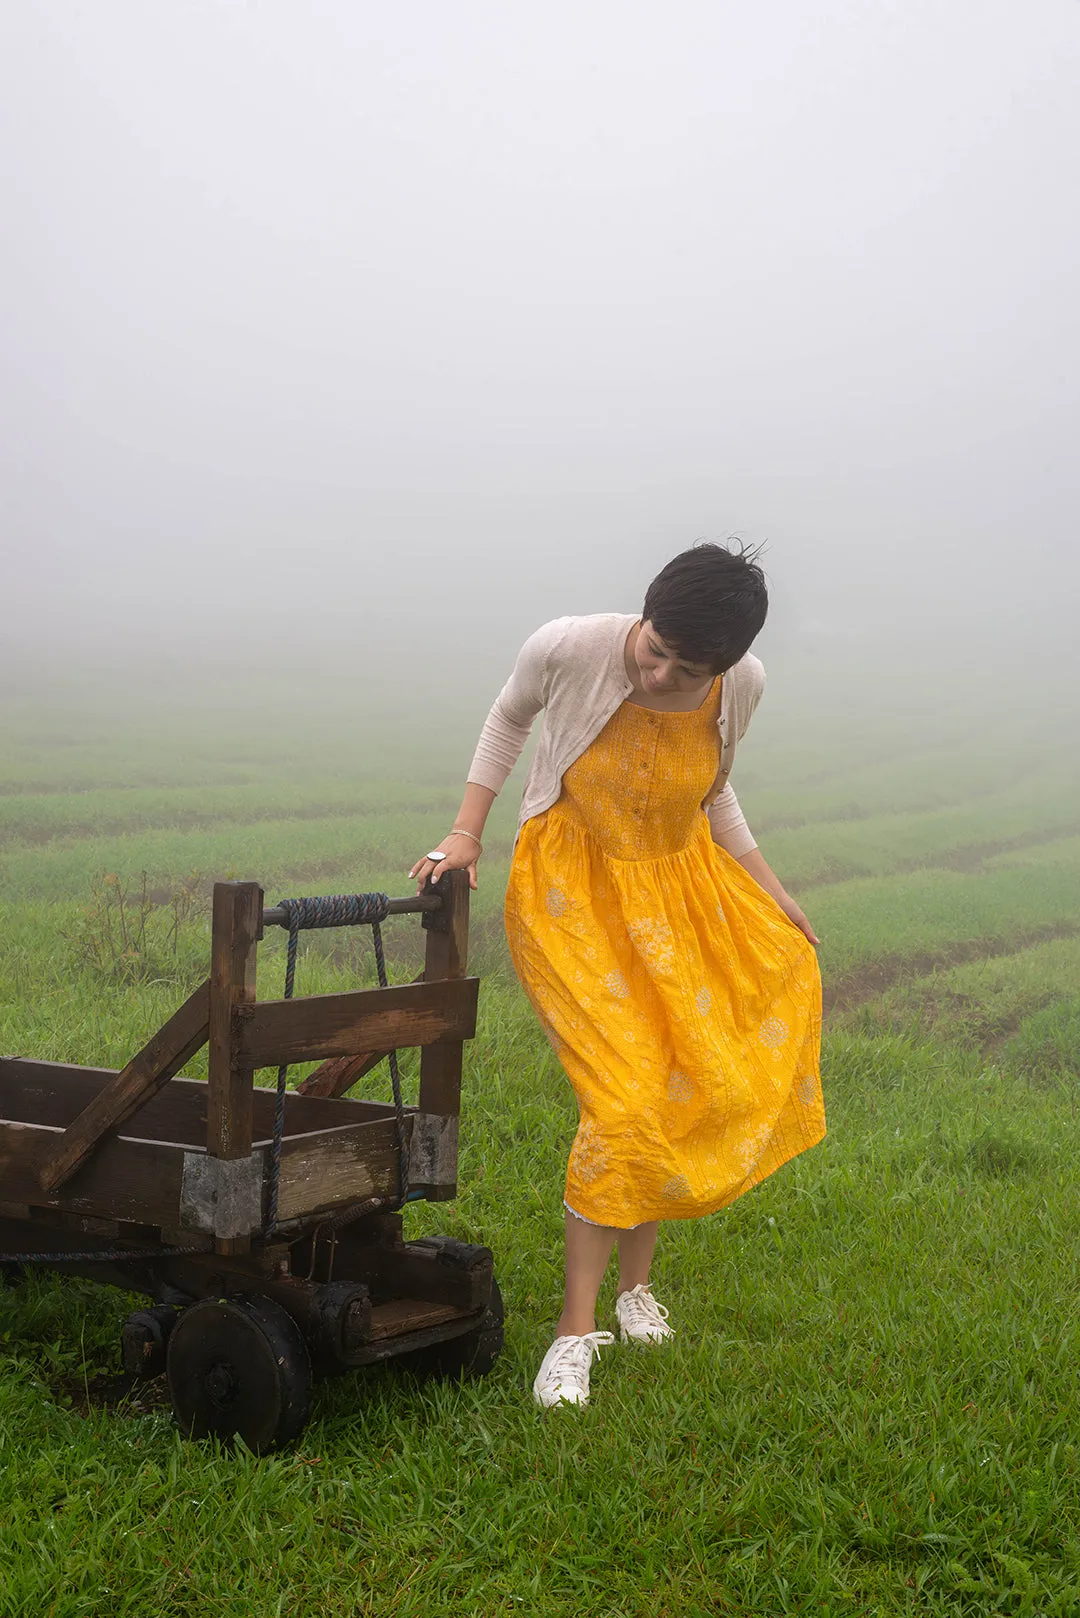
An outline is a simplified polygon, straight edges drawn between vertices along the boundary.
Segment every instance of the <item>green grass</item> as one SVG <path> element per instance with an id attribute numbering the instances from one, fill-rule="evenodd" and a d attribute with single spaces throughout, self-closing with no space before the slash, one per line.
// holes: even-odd
<path id="1" fill-rule="evenodd" d="M 1075 1085 L 1080 1067 L 1080 995 L 1074 993 L 1022 1018 L 1016 1031 L 1002 1045 L 1000 1055 L 1003 1063 L 1034 1081 Z M 1074 975 L 1073 986 L 1079 980 Z"/>
<path id="2" fill-rule="evenodd" d="M 1033 863 L 1022 868 L 1003 864 L 979 877 L 931 869 L 803 891 L 799 898 L 813 917 L 823 941 L 822 959 L 825 970 L 837 976 L 885 958 L 916 958 L 928 952 L 946 952 L 974 941 L 991 946 L 1043 930 L 1074 928 L 1080 913 L 1080 844 L 1058 845 L 1059 863 Z"/>
<path id="3" fill-rule="evenodd" d="M 942 1038 L 975 1049 L 996 1050 L 1038 1013 L 1064 1005 L 1080 983 L 1080 938 L 1065 938 L 988 959 L 981 959 L 907 980 L 859 1007 L 852 1015 L 853 1024 L 867 1031 L 916 1030 L 926 1039 Z"/>
<path id="4" fill-rule="evenodd" d="M 1042 778 L 1026 779 L 977 800 L 919 812 L 881 813 L 867 819 L 817 820 L 801 827 L 767 831 L 770 853 L 795 887 L 807 887 L 818 883 L 901 870 L 934 867 L 973 871 L 997 856 L 1056 841 L 1080 831 L 1080 812 L 1072 783 Z M 837 854 L 843 848 L 843 864 Z"/>
<path id="5" fill-rule="evenodd" d="M 575 1117 L 570 1092 L 507 968 L 497 923 L 516 795 L 502 801 L 475 916 L 483 983 L 481 1025 L 467 1064 L 460 1198 L 409 1212 L 412 1233 L 437 1229 L 492 1245 L 508 1311 L 506 1352 L 486 1381 L 454 1388 L 416 1382 L 401 1365 L 326 1382 L 296 1450 L 262 1460 L 180 1440 L 168 1409 L 144 1398 L 101 1409 L 94 1389 L 117 1369 L 117 1331 L 130 1302 L 105 1288 L 38 1275 L 0 1294 L 0 1618 L 258 1618 L 366 1614 L 397 1618 L 525 1612 L 563 1618 L 698 1618 L 748 1614 L 1074 1615 L 1080 1608 L 1078 1114 L 1080 839 L 1067 833 L 1075 788 L 1046 736 L 1014 749 L 1015 772 L 1003 780 L 995 735 L 981 736 L 957 709 L 928 748 L 910 714 L 857 722 L 828 776 L 797 712 L 780 711 L 739 759 L 739 794 L 755 827 L 788 810 L 789 829 L 761 833 L 766 856 L 795 883 L 822 936 L 826 987 L 847 997 L 825 1038 L 828 1139 L 719 1217 L 663 1228 L 657 1282 L 679 1332 L 663 1353 L 611 1349 L 596 1368 L 591 1408 L 539 1415 L 528 1390 L 560 1303 L 561 1184 Z M 464 729 L 424 762 L 416 735 L 391 737 L 382 756 L 355 725 L 356 758 L 343 757 L 338 726 L 291 724 L 272 751 L 266 718 L 235 748 L 236 717 L 173 719 L 165 737 L 137 712 L 92 734 L 59 713 L 19 716 L 0 809 L 0 1050 L 117 1066 L 206 970 L 206 917 L 191 922 L 157 980 L 124 984 L 91 971 L 73 942 L 97 873 L 260 877 L 272 895 L 358 885 L 406 892 L 405 864 L 444 828 Z M 315 993 L 371 978 L 371 953 L 322 937 L 304 947 L 300 986 Z M 411 972 L 418 929 L 405 919 L 387 928 L 395 975 Z M 260 993 L 279 992 L 283 939 L 261 951 Z M 386 1075 L 372 1074 L 363 1093 L 385 1095 Z"/>
<path id="6" fill-rule="evenodd" d="M 559 1179 L 574 1120 L 565 1090 L 509 987 L 491 990 L 471 1082 L 460 1202 L 415 1221 L 485 1238 L 496 1249 L 510 1320 L 506 1354 L 489 1380 L 463 1389 L 416 1385 L 400 1370 L 356 1374 L 324 1386 L 298 1452 L 261 1461 L 180 1443 L 166 1414 L 79 1411 L 78 1379 L 110 1364 L 122 1300 L 89 1284 L 37 1280 L 0 1298 L 4 1351 L 0 1428 L 10 1461 L 0 1481 L 7 1558 L 0 1612 L 266 1613 L 364 1612 L 395 1614 L 501 1612 L 522 1604 L 550 1613 L 1025 1611 L 1024 1581 L 1039 1591 L 1040 1611 L 1070 1613 L 1077 1598 L 1080 1460 L 1073 1429 L 1078 1380 L 1080 1260 L 1073 1240 L 1080 1123 L 1059 1102 L 980 1066 L 901 1039 L 836 1036 L 829 1047 L 831 1130 L 827 1143 L 716 1221 L 667 1227 L 660 1260 L 665 1295 L 681 1330 L 669 1354 L 614 1350 L 597 1367 L 593 1408 L 541 1419 L 526 1396 L 540 1342 L 558 1304 Z M 50 1394 L 58 1382 L 75 1383 L 73 1403 Z"/>

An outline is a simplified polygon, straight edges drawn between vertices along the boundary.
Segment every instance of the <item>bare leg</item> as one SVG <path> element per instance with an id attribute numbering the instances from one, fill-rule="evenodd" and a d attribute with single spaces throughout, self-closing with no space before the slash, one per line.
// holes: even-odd
<path id="1" fill-rule="evenodd" d="M 619 1277 L 618 1294 L 629 1291 L 640 1284 L 648 1284 L 652 1259 L 658 1234 L 659 1221 L 649 1221 L 631 1229 L 618 1231 Z"/>
<path id="2" fill-rule="evenodd" d="M 583 1336 L 595 1331 L 595 1307 L 598 1294 L 616 1239 L 631 1233 L 587 1223 L 565 1210 L 566 1275 L 564 1305 L 556 1330 L 556 1336 Z"/>

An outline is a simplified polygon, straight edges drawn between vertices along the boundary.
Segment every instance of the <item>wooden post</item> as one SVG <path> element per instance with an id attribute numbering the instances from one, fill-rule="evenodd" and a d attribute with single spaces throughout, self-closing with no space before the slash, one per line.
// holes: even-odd
<path id="1" fill-rule="evenodd" d="M 262 934 L 263 889 L 254 882 L 231 882 L 214 884 L 209 1008 L 207 1146 L 208 1155 L 223 1160 L 247 1159 L 251 1156 L 253 1128 L 253 1069 L 240 1065 L 236 1059 L 233 1022 L 235 1008 L 256 1001 L 257 943 Z M 220 1238 L 215 1245 L 220 1253 L 246 1252 L 251 1244 L 247 1237 Z"/>
<path id="2" fill-rule="evenodd" d="M 463 869 L 446 872 L 437 885 L 429 885 L 429 890 L 444 895 L 443 911 L 424 914 L 423 926 L 427 934 L 424 974 L 425 983 L 434 984 L 440 980 L 465 978 L 467 968 L 469 907 L 470 890 L 467 872 Z M 463 1042 L 455 1041 L 426 1046 L 421 1053 L 419 1112 L 457 1119 L 460 1112 Z M 430 1200 L 450 1200 L 457 1194 L 455 1183 L 430 1188 L 427 1193 Z"/>

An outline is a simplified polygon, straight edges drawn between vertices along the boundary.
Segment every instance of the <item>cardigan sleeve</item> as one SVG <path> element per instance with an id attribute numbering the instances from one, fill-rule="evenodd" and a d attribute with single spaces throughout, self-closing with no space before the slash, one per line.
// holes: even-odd
<path id="1" fill-rule="evenodd" d="M 542 626 L 527 639 L 518 656 L 512 673 L 493 704 L 482 729 L 467 777 L 468 781 L 482 785 L 498 794 L 523 751 L 537 715 L 546 705 L 546 676 L 548 659 L 564 628 L 566 619 L 558 619 Z"/>
<path id="2" fill-rule="evenodd" d="M 733 789 L 728 782 L 708 810 L 708 815 L 713 841 L 737 859 L 758 846 L 744 817 Z"/>
<path id="3" fill-rule="evenodd" d="M 758 846 L 746 822 L 731 784 L 727 782 L 718 796 L 707 809 L 713 841 L 738 859 Z M 736 667 L 732 693 L 732 708 L 728 722 L 736 732 L 730 751 L 734 754 L 734 740 L 741 741 L 746 735 L 751 719 L 763 693 L 765 682 L 765 670 L 759 659 L 748 653 Z"/>

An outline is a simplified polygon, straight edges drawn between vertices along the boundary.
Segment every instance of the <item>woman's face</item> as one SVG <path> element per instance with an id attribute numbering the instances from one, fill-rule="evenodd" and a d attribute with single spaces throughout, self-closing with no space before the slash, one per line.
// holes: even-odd
<path id="1" fill-rule="evenodd" d="M 650 621 L 646 620 L 641 625 L 634 643 L 633 654 L 643 690 L 656 695 L 688 694 L 705 689 L 715 678 L 712 670 L 702 665 L 686 661 L 667 645 L 653 629 Z"/>

